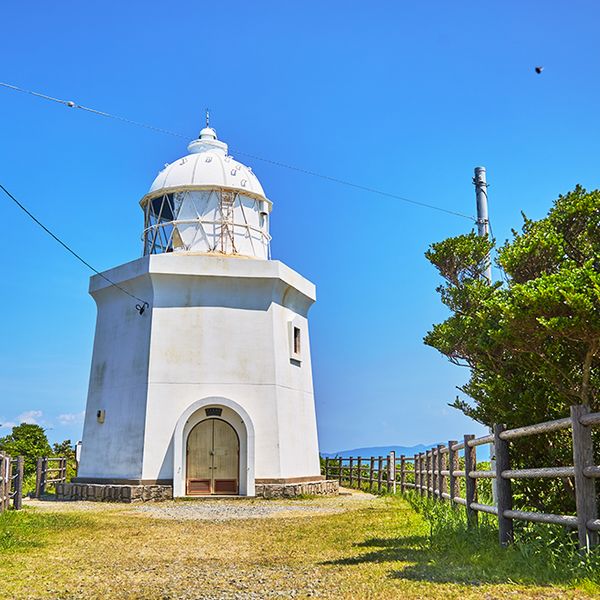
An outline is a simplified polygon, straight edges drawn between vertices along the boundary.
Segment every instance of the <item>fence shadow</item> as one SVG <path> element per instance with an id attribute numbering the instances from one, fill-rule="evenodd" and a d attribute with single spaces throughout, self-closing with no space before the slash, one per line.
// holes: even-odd
<path id="1" fill-rule="evenodd" d="M 514 568 L 514 562 L 507 563 L 504 568 L 496 568 L 503 559 L 500 549 L 492 547 L 489 554 L 475 560 L 472 554 L 456 552 L 444 552 L 431 547 L 429 538 L 425 535 L 413 535 L 396 538 L 371 538 L 355 545 L 356 549 L 370 549 L 370 551 L 343 558 L 322 563 L 323 565 L 349 566 L 371 563 L 407 563 L 399 567 L 395 565 L 388 573 L 389 578 L 423 582 L 452 583 L 476 587 L 489 584 L 513 583 L 517 580 L 523 585 L 547 586 L 559 583 L 543 575 L 533 578 L 530 570 L 525 569 L 521 572 Z"/>
<path id="2" fill-rule="evenodd" d="M 357 548 L 380 548 L 371 552 L 358 554 L 354 556 L 325 562 L 322 564 L 333 565 L 356 565 L 366 563 L 371 563 L 394 562 L 399 561 L 413 563 L 420 555 L 428 542 L 427 537 L 422 535 L 414 535 L 400 538 L 373 538 L 354 545 Z"/>

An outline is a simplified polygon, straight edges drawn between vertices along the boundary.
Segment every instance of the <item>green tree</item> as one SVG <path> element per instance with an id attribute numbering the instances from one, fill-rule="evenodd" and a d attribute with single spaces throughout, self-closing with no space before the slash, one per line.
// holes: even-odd
<path id="1" fill-rule="evenodd" d="M 62 442 L 58 443 L 54 443 L 52 446 L 52 453 L 55 457 L 66 458 L 69 460 L 75 460 L 75 449 L 70 439 L 67 439 Z"/>
<path id="2" fill-rule="evenodd" d="M 434 326 L 423 341 L 444 354 L 454 363 L 470 368 L 469 382 L 460 388 L 471 400 L 458 399 L 451 405 L 483 424 L 502 423 L 514 427 L 566 416 L 572 403 L 588 403 L 594 411 L 600 408 L 600 191 L 587 192 L 579 186 L 573 191 L 557 199 L 546 217 L 538 221 L 525 218 L 521 232 L 513 231 L 513 237 L 497 250 L 496 263 L 504 272 L 506 281 L 489 285 L 481 277 L 487 253 L 495 244 L 472 233 L 433 244 L 425 255 L 445 280 L 438 290 L 451 315 L 443 322 Z M 520 440 L 513 457 L 517 467 L 520 460 L 529 467 L 569 464 L 571 451 L 568 432 Z M 555 481 L 527 481 L 518 482 L 517 487 L 528 505 L 548 510 L 557 497 Z M 572 499 L 555 501 L 554 508 L 572 509 Z M 560 485 L 572 492 L 572 481 L 565 477 Z"/>
<path id="3" fill-rule="evenodd" d="M 14 427 L 11 433 L 4 437 L 0 438 L 0 450 L 12 456 L 24 456 L 24 468 L 25 476 L 27 477 L 35 473 L 37 457 L 48 457 L 52 452 L 44 430 L 40 425 L 23 423 Z"/>

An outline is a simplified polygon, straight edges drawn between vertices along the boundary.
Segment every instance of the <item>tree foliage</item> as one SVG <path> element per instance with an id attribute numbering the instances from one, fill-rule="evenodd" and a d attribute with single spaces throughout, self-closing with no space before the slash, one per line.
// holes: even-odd
<path id="1" fill-rule="evenodd" d="M 453 363 L 470 368 L 470 379 L 461 389 L 471 400 L 458 399 L 451 405 L 483 424 L 503 423 L 513 427 L 567 416 L 571 404 L 585 403 L 600 411 L 600 191 L 589 192 L 578 186 L 574 191 L 558 198 L 545 218 L 535 221 L 525 217 L 521 231 L 513 231 L 512 239 L 496 250 L 496 263 L 505 273 L 505 281 L 489 285 L 481 276 L 488 252 L 494 248 L 494 243 L 471 233 L 432 244 L 426 255 L 445 281 L 437 290 L 451 314 L 444 322 L 434 325 L 423 341 L 446 355 Z M 553 434 L 548 436 L 526 439 L 517 443 L 519 456 L 527 455 L 527 467 L 571 463 L 569 435 Z M 550 490 L 556 482 L 519 482 L 528 503 L 534 505 L 541 492 Z M 572 491 L 572 482 L 564 480 L 562 484 Z"/>
<path id="2" fill-rule="evenodd" d="M 9 435 L 0 438 L 0 450 L 13 457 L 24 456 L 24 468 L 25 478 L 35 473 L 36 469 L 36 462 L 38 457 L 46 457 L 51 455 L 51 448 L 43 428 L 40 425 L 23 423 L 14 427 Z"/>
<path id="3" fill-rule="evenodd" d="M 54 443 L 52 446 L 52 453 L 54 457 L 67 458 L 68 461 L 75 461 L 76 454 L 74 445 L 69 438 L 59 443 Z"/>

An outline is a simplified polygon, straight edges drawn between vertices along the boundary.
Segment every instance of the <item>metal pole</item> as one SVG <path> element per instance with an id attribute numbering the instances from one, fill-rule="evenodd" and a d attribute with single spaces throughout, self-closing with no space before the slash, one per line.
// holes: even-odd
<path id="1" fill-rule="evenodd" d="M 486 171 L 485 167 L 480 166 L 474 168 L 474 176 L 473 181 L 476 191 L 476 197 L 477 219 L 478 235 L 489 239 L 490 235 L 488 205 Z M 491 258 L 488 252 L 485 268 L 483 276 L 491 286 L 492 280 Z M 494 472 L 496 468 L 495 453 L 495 447 L 493 443 L 489 445 L 490 457 L 490 469 Z M 492 480 L 492 495 L 493 503 L 497 505 L 497 480 Z M 494 430 L 490 427 L 490 434 Z"/>
<path id="2" fill-rule="evenodd" d="M 473 180 L 476 190 L 477 222 L 479 236 L 489 238 L 489 232 L 488 199 L 487 192 L 486 171 L 485 167 L 476 167 L 474 170 L 475 175 Z M 488 283 L 492 283 L 491 261 L 488 254 L 486 268 L 483 275 L 487 279 Z"/>

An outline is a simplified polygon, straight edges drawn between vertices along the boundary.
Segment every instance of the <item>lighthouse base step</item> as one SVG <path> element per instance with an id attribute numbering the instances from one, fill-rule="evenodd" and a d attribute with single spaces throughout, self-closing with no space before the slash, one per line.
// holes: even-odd
<path id="1" fill-rule="evenodd" d="M 339 484 L 337 480 L 322 480 L 320 481 L 312 481 L 297 483 L 265 483 L 263 484 L 257 483 L 255 487 L 255 493 L 256 497 L 273 498 L 285 498 L 314 495 L 339 495 Z"/>
<path id="2" fill-rule="evenodd" d="M 62 501 L 75 501 L 82 500 L 89 501 L 130 503 L 137 502 L 157 502 L 173 499 L 173 489 L 172 485 L 100 484 L 76 482 L 74 483 L 62 483 L 56 484 L 56 499 Z M 339 494 L 339 484 L 337 480 L 323 480 L 297 483 L 257 483 L 255 487 L 255 497 L 269 498 L 289 498 L 303 496 L 321 495 L 334 496 Z M 199 499 L 227 499 L 240 498 L 240 496 L 193 496 Z"/>
<path id="3" fill-rule="evenodd" d="M 171 500 L 173 497 L 173 489 L 171 485 L 128 485 L 106 484 L 76 483 L 61 483 L 56 485 L 56 496 L 57 500 L 80 500 L 130 503 L 135 502 L 158 501 Z"/>

